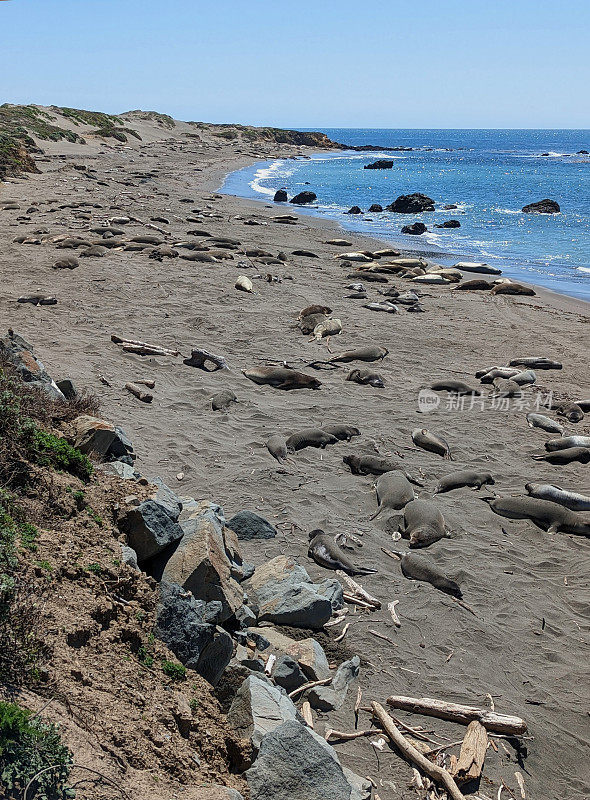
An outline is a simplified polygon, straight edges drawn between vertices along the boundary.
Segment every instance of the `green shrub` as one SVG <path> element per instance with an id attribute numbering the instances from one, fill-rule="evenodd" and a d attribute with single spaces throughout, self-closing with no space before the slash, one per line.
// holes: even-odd
<path id="1" fill-rule="evenodd" d="M 70 444 L 64 439 L 39 428 L 30 420 L 21 427 L 26 436 L 29 455 L 39 466 L 46 466 L 65 471 L 77 476 L 84 481 L 88 481 L 94 469 L 88 457 Z"/>
<path id="2" fill-rule="evenodd" d="M 10 800 L 21 800 L 28 783 L 35 777 L 27 798 L 38 800 L 57 800 L 74 797 L 74 792 L 66 787 L 72 763 L 72 754 L 62 743 L 59 730 L 55 725 L 43 722 L 27 710 L 14 703 L 0 702 L 0 782 Z M 42 773 L 48 767 L 52 768 Z"/>
<path id="3" fill-rule="evenodd" d="M 175 662 L 164 660 L 162 663 L 162 671 L 169 677 L 174 680 L 179 681 L 186 679 L 186 668 L 181 664 Z"/>

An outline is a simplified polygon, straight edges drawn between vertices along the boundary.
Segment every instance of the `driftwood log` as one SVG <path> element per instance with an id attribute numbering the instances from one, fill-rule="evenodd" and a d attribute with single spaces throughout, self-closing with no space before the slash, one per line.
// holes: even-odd
<path id="1" fill-rule="evenodd" d="M 465 797 L 448 771 L 434 764 L 422 754 L 411 744 L 406 739 L 385 710 L 379 703 L 373 702 L 371 705 L 373 714 L 379 721 L 383 729 L 397 749 L 424 773 L 445 788 L 452 800 L 465 800 Z"/>
<path id="2" fill-rule="evenodd" d="M 121 346 L 124 351 L 144 355 L 179 356 L 179 351 L 157 345 L 151 345 L 140 341 L 124 339 L 113 334 L 111 337 L 111 341 Z"/>
<path id="3" fill-rule="evenodd" d="M 134 383 L 129 382 L 125 384 L 125 388 L 138 399 L 143 402 L 147 403 L 151 403 L 153 399 L 153 395 L 145 390 L 143 387 L 138 385 Z"/>
<path id="4" fill-rule="evenodd" d="M 351 595 L 361 600 L 365 603 L 374 608 L 381 608 L 381 602 L 376 598 L 369 594 L 362 586 L 341 570 L 336 570 L 336 575 L 345 582 L 349 590 L 347 594 Z"/>
<path id="5" fill-rule="evenodd" d="M 229 369 L 227 362 L 222 356 L 216 355 L 205 350 L 201 349 L 192 349 L 191 353 L 191 357 L 184 360 L 183 363 L 188 366 L 196 367 L 208 372 L 212 372 L 222 369 Z M 214 366 L 210 368 L 206 366 L 206 362 L 211 362 Z"/>
<path id="6" fill-rule="evenodd" d="M 515 735 L 521 735 L 526 732 L 527 726 L 523 719 L 515 716 L 500 714 L 484 709 L 452 703 L 430 698 L 414 698 L 394 695 L 387 698 L 387 704 L 394 708 L 443 719 L 466 725 L 475 720 L 481 723 L 487 730 L 499 733 Z"/>
<path id="7" fill-rule="evenodd" d="M 457 762 L 451 770 L 451 773 L 457 782 L 461 783 L 476 780 L 480 777 L 482 772 L 488 744 L 488 737 L 486 729 L 480 722 L 475 720 L 470 722 L 461 746 L 460 754 Z"/>

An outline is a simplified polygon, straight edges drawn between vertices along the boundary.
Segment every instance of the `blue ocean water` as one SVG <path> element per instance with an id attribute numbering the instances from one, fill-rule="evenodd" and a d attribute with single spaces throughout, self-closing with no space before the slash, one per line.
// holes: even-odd
<path id="1" fill-rule="evenodd" d="M 308 187 L 318 195 L 316 207 L 305 212 L 334 218 L 346 229 L 369 234 L 404 247 L 432 252 L 440 263 L 449 264 L 460 259 L 484 261 L 502 268 L 505 275 L 590 301 L 590 156 L 577 153 L 581 150 L 590 151 L 590 130 L 417 130 L 325 129 L 325 133 L 333 140 L 347 144 L 415 148 L 410 152 L 321 152 L 309 158 L 262 162 L 227 176 L 221 192 L 269 201 L 278 187 L 286 186 L 290 196 Z M 398 195 L 421 191 L 434 199 L 437 209 L 433 214 L 402 215 L 385 212 L 353 216 L 345 213 L 354 204 L 366 211 L 372 203 L 388 206 Z M 533 215 L 521 213 L 523 205 L 546 198 L 558 201 L 562 213 L 555 215 Z M 427 224 L 429 232 L 420 236 L 401 235 L 402 226 L 419 220 Z M 394 160 L 393 170 L 364 170 L 363 166 L 381 157 Z M 461 221 L 458 229 L 435 229 L 433 224 L 450 218 Z M 442 205 L 456 203 L 457 210 L 442 211 Z"/>

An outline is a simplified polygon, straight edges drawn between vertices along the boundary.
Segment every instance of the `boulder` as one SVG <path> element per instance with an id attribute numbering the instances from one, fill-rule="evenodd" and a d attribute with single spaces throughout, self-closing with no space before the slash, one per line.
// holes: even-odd
<path id="1" fill-rule="evenodd" d="M 451 219 L 452 220 L 447 220 L 440 224 L 435 224 L 435 228 L 443 228 L 448 229 L 461 227 L 461 223 L 457 220 Z"/>
<path id="2" fill-rule="evenodd" d="M 582 150 L 577 151 L 577 154 L 585 155 L 589 155 L 590 154 L 588 150 L 586 150 L 582 149 Z"/>
<path id="3" fill-rule="evenodd" d="M 117 437 L 115 426 L 111 423 L 89 415 L 82 415 L 75 418 L 72 423 L 74 434 L 74 444 L 82 453 L 91 454 L 99 458 L 104 458 Z"/>
<path id="4" fill-rule="evenodd" d="M 308 204 L 314 202 L 317 198 L 317 196 L 314 192 L 305 190 L 299 193 L 289 201 L 292 204 L 297 204 L 301 205 Z"/>
<path id="5" fill-rule="evenodd" d="M 130 547 L 126 545 L 121 545 L 122 555 L 122 563 L 123 563 L 137 570 L 139 569 L 137 559 L 137 553 Z"/>
<path id="6" fill-rule="evenodd" d="M 208 603 L 212 601 L 220 601 L 222 610 L 217 622 L 223 622 L 231 617 L 244 603 L 244 593 L 238 582 L 232 576 L 232 561 L 229 555 L 234 553 L 238 542 L 231 543 L 231 535 L 225 528 L 223 512 L 220 506 L 203 500 L 186 518 L 180 520 L 181 539 L 170 554 L 163 554 L 167 558 L 162 574 L 162 580 L 171 583 L 175 583 L 192 592 L 194 597 Z"/>
<path id="7" fill-rule="evenodd" d="M 314 639 L 310 637 L 302 640 L 295 640 L 285 635 L 273 628 L 250 628 L 247 633 L 252 636 L 260 635 L 268 642 L 270 652 L 276 654 L 281 653 L 293 658 L 299 665 L 307 680 L 321 680 L 329 677 L 331 673 L 326 655 L 320 644 Z"/>
<path id="8" fill-rule="evenodd" d="M 355 656 L 351 659 L 341 664 L 336 673 L 331 683 L 326 686 L 316 686 L 309 690 L 306 696 L 312 707 L 320 711 L 327 712 L 337 710 L 344 704 L 348 690 L 349 685 L 358 677 L 360 662 L 359 656 Z"/>
<path id="9" fill-rule="evenodd" d="M 100 465 L 100 469 L 106 474 L 112 475 L 129 480 L 136 479 L 141 476 L 133 467 L 126 463 L 117 460 L 115 461 Z"/>
<path id="10" fill-rule="evenodd" d="M 227 716 L 227 722 L 240 738 L 249 740 L 255 753 L 258 751 L 265 735 L 272 731 L 288 720 L 300 720 L 301 718 L 294 704 L 284 691 L 270 683 L 265 676 L 250 675 L 240 687 L 232 703 Z"/>
<path id="11" fill-rule="evenodd" d="M 292 558 L 285 556 L 278 556 L 255 570 L 254 575 L 244 584 L 248 593 L 250 607 L 257 615 L 258 621 L 269 621 L 277 624 L 316 629 L 321 628 L 330 618 L 334 609 L 342 606 L 342 588 L 337 580 L 329 579 L 319 584 L 314 584 L 304 568 L 296 564 Z"/>
<path id="12" fill-rule="evenodd" d="M 354 215 L 362 214 L 363 213 L 361 208 L 357 206 L 352 206 L 346 213 Z"/>
<path id="13" fill-rule="evenodd" d="M 417 222 L 410 225 L 404 226 L 400 231 L 405 234 L 416 235 L 420 235 L 427 232 L 427 226 L 423 223 Z"/>
<path id="14" fill-rule="evenodd" d="M 294 720 L 288 720 L 263 737 L 257 760 L 246 774 L 251 800 L 371 800 L 371 783 L 342 768 L 335 750 L 311 729 Z"/>
<path id="15" fill-rule="evenodd" d="M 382 170 L 387 169 L 393 169 L 393 160 L 383 159 L 379 159 L 371 163 L 364 166 L 364 169 L 378 169 Z"/>
<path id="16" fill-rule="evenodd" d="M 22 381 L 40 389 L 54 399 L 65 400 L 64 395 L 57 386 L 55 382 L 46 371 L 44 365 L 34 356 L 32 346 L 20 336 L 9 329 L 8 334 L 0 340 L 0 352 L 16 369 Z"/>
<path id="17" fill-rule="evenodd" d="M 301 669 L 297 661 L 286 655 L 278 657 L 272 672 L 272 677 L 276 684 L 282 688 L 288 693 L 292 691 L 307 682 L 307 678 Z"/>
<path id="18" fill-rule="evenodd" d="M 413 194 L 400 196 L 392 203 L 386 207 L 386 210 L 397 213 L 405 213 L 409 214 L 418 213 L 429 211 L 434 211 L 434 201 L 423 193 L 415 193 Z"/>
<path id="19" fill-rule="evenodd" d="M 227 631 L 205 622 L 206 605 L 203 601 L 195 599 L 190 592 L 175 584 L 161 583 L 160 588 L 160 599 L 156 612 L 155 635 L 165 643 L 183 665 L 196 671 L 213 685 L 217 683 L 233 654 L 233 642 Z"/>
<path id="20" fill-rule="evenodd" d="M 560 206 L 555 200 L 545 199 L 524 206 L 522 209 L 522 213 L 553 214 L 560 213 Z"/>
<path id="21" fill-rule="evenodd" d="M 72 380 L 67 378 L 65 378 L 55 382 L 58 388 L 62 393 L 67 400 L 74 400 L 77 395 L 77 391 L 74 384 Z"/>
<path id="22" fill-rule="evenodd" d="M 383 207 L 379 204 L 372 204 L 369 208 L 369 212 L 379 213 L 383 211 Z"/>
<path id="23" fill-rule="evenodd" d="M 273 200 L 275 202 L 286 202 L 288 201 L 288 197 L 286 189 L 282 188 L 278 190 L 275 193 Z"/>
<path id="24" fill-rule="evenodd" d="M 119 521 L 119 527 L 127 536 L 128 544 L 136 551 L 138 560 L 140 564 L 152 558 L 183 538 L 183 529 L 177 522 L 181 506 L 180 502 L 169 488 L 156 478 L 159 483 L 153 491 L 152 495 L 127 512 Z"/>
<path id="25" fill-rule="evenodd" d="M 230 519 L 227 523 L 227 527 L 233 530 L 236 534 L 239 540 L 268 539 L 276 537 L 277 531 L 275 527 L 262 517 L 250 511 L 245 510 L 239 512 Z"/>
<path id="26" fill-rule="evenodd" d="M 458 208 L 457 204 L 453 203 L 451 204 L 447 204 L 443 206 L 443 210 L 454 210 Z"/>

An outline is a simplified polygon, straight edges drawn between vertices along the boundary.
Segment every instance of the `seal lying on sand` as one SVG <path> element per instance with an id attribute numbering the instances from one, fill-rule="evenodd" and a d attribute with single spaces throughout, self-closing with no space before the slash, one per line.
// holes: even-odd
<path id="1" fill-rule="evenodd" d="M 409 553 L 403 554 L 398 552 L 397 555 L 401 556 L 401 570 L 405 577 L 419 581 L 428 582 L 439 590 L 460 599 L 462 598 L 462 593 L 460 587 L 454 580 L 447 578 L 437 565 L 433 559 L 418 553 Z"/>
<path id="2" fill-rule="evenodd" d="M 428 451 L 433 452 L 449 460 L 453 460 L 447 442 L 442 438 L 426 429 L 417 428 L 412 431 L 412 439 L 415 445 Z"/>
<path id="3" fill-rule="evenodd" d="M 287 390 L 286 391 L 298 389 L 319 389 L 321 385 L 320 381 L 301 372 L 284 367 L 270 367 L 260 366 L 241 371 L 245 377 L 260 385 L 269 385 L 277 389 Z"/>
<path id="4" fill-rule="evenodd" d="M 471 290 L 488 290 L 492 288 L 494 284 L 491 282 L 484 279 L 471 279 L 458 284 L 454 287 L 454 291 Z"/>
<path id="5" fill-rule="evenodd" d="M 569 422 L 574 423 L 580 422 L 584 417 L 584 413 L 581 407 L 577 403 L 565 401 L 566 402 L 557 403 L 551 407 L 556 410 L 557 414 L 566 418 Z"/>
<path id="6" fill-rule="evenodd" d="M 233 391 L 226 389 L 218 392 L 212 397 L 211 401 L 212 409 L 218 411 L 227 411 L 231 403 L 237 402 L 237 398 Z"/>
<path id="7" fill-rule="evenodd" d="M 327 306 L 318 304 L 313 304 L 308 306 L 301 310 L 297 319 L 301 320 L 305 317 L 316 314 L 321 314 L 326 316 L 332 312 L 331 308 Z"/>
<path id="8" fill-rule="evenodd" d="M 348 465 L 353 475 L 369 475 L 367 474 L 380 475 L 392 471 L 398 471 L 402 472 L 410 483 L 423 488 L 423 483 L 405 471 L 405 467 L 392 459 L 379 456 L 349 454 L 343 457 L 343 462 Z"/>
<path id="9" fill-rule="evenodd" d="M 446 391 L 451 394 L 464 395 L 471 395 L 480 396 L 481 392 L 477 389 L 475 389 L 463 382 L 450 379 L 435 382 L 429 387 L 433 391 Z"/>
<path id="10" fill-rule="evenodd" d="M 571 463 L 575 461 L 585 464 L 590 463 L 590 449 L 586 447 L 571 447 L 564 449 L 540 455 L 531 456 L 536 460 L 543 460 L 552 464 L 563 465 Z"/>
<path id="11" fill-rule="evenodd" d="M 371 362 L 383 359 L 389 352 L 386 348 L 375 345 L 344 352 L 343 354 L 333 356 L 330 360 L 331 363 L 346 363 L 354 361 L 358 361 Z"/>
<path id="12" fill-rule="evenodd" d="M 500 367 L 496 366 L 485 370 L 480 370 L 475 373 L 475 377 L 480 379 L 481 383 L 491 384 L 497 378 L 510 379 L 515 375 L 519 374 L 520 370 L 516 368 L 504 367 Z"/>
<path id="13" fill-rule="evenodd" d="M 537 427 L 551 433 L 558 433 L 563 435 L 565 429 L 557 422 L 544 415 L 535 413 L 529 413 L 526 417 L 529 427 Z"/>
<path id="14" fill-rule="evenodd" d="M 509 363 L 509 367 L 524 367 L 534 369 L 540 369 L 544 370 L 555 369 L 559 370 L 562 369 L 562 363 L 543 357 L 525 357 L 511 360 Z"/>
<path id="15" fill-rule="evenodd" d="M 375 519 L 384 509 L 395 510 L 400 510 L 408 503 L 414 499 L 414 492 L 410 483 L 401 470 L 394 470 L 382 474 L 378 478 L 375 484 L 377 503 L 378 501 L 378 509 L 369 519 Z"/>
<path id="16" fill-rule="evenodd" d="M 560 531 L 577 535 L 590 536 L 590 521 L 586 521 L 575 512 L 561 506 L 557 503 L 528 496 L 506 497 L 482 498 L 496 514 L 513 519 L 529 519 L 539 527 L 551 534 Z"/>
<path id="17" fill-rule="evenodd" d="M 274 434 L 267 440 L 266 446 L 269 452 L 279 463 L 283 463 L 286 459 L 288 454 L 287 448 L 286 439 L 282 434 Z"/>
<path id="18" fill-rule="evenodd" d="M 337 424 L 335 425 L 331 425 L 325 426 L 321 429 L 326 433 L 336 437 L 336 439 L 350 441 L 352 437 L 362 435 L 359 429 L 353 426 L 342 424 Z"/>
<path id="19" fill-rule="evenodd" d="M 435 504 L 430 501 L 414 499 L 404 507 L 403 525 L 399 527 L 403 539 L 409 539 L 410 548 L 426 547 L 448 535 L 446 531 L 444 517 Z"/>
<path id="20" fill-rule="evenodd" d="M 326 432 L 320 429 L 305 429 L 290 436 L 286 441 L 287 452 L 295 452 L 307 447 L 324 448 L 329 444 L 334 444 L 339 441 L 337 437 Z"/>
<path id="21" fill-rule="evenodd" d="M 536 296 L 536 292 L 532 288 L 516 283 L 511 282 L 509 283 L 503 283 L 497 284 L 492 288 L 490 293 L 496 295 L 498 294 L 515 295 Z"/>
<path id="22" fill-rule="evenodd" d="M 545 443 L 545 449 L 550 452 L 577 447 L 590 448 L 590 436 L 574 436 L 576 435 L 547 440 Z"/>
<path id="23" fill-rule="evenodd" d="M 378 388 L 384 388 L 385 384 L 382 377 L 377 373 L 375 373 L 370 370 L 363 370 L 356 368 L 358 369 L 352 369 L 344 380 L 355 382 L 361 385 L 369 385 Z"/>
<path id="24" fill-rule="evenodd" d="M 435 490 L 434 494 L 443 493 L 459 488 L 468 486 L 479 490 L 483 485 L 494 485 L 495 481 L 490 473 L 482 472 L 478 472 L 474 470 L 463 470 L 450 473 L 441 478 Z"/>
<path id="25" fill-rule="evenodd" d="M 350 575 L 363 575 L 374 574 L 378 570 L 362 567 L 355 567 L 347 556 L 335 542 L 332 537 L 328 536 L 322 529 L 314 529 L 309 534 L 309 544 L 308 555 L 319 565 L 332 570 L 342 570 Z"/>
<path id="26" fill-rule="evenodd" d="M 525 487 L 529 495 L 532 497 L 557 503 L 573 511 L 590 511 L 590 497 L 585 495 L 573 492 L 552 484 L 532 483 L 527 483 Z"/>

